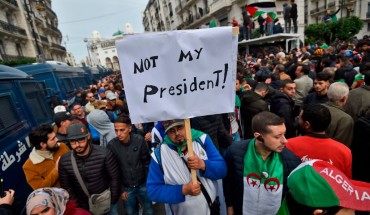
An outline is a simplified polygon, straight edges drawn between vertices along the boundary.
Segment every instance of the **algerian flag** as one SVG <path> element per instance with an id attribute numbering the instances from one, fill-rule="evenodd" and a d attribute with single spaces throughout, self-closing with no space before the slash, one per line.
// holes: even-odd
<path id="1" fill-rule="evenodd" d="M 266 21 L 269 22 L 274 22 L 272 21 L 276 19 L 276 7 L 275 2 L 257 2 L 259 3 L 254 3 L 247 6 L 246 5 L 246 9 L 252 18 L 256 18 L 260 16 L 258 15 L 262 15 L 264 14 L 267 16 Z"/>

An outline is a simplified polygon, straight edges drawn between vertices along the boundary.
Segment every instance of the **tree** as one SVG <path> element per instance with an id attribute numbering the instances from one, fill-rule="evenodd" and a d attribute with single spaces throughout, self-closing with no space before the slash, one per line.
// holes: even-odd
<path id="1" fill-rule="evenodd" d="M 313 41 L 320 40 L 324 41 L 328 44 L 332 43 L 335 39 L 344 40 L 348 40 L 354 37 L 363 28 L 364 24 L 362 20 L 358 17 L 352 16 L 353 17 L 339 19 L 338 22 L 334 22 L 314 24 L 308 25 L 305 30 L 305 35 L 308 41 Z"/>

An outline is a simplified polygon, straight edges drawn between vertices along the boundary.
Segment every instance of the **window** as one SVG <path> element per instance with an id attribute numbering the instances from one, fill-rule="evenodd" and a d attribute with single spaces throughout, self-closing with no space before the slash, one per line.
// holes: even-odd
<path id="1" fill-rule="evenodd" d="M 39 88 L 35 83 L 31 82 L 24 82 L 20 84 L 22 88 L 26 97 L 27 102 L 29 106 L 31 109 L 33 115 L 38 124 L 44 123 L 48 122 L 51 117 L 51 112 L 47 110 L 50 109 L 46 104 L 44 100 L 44 91 L 39 89 Z M 43 83 L 44 88 L 45 87 L 45 83 Z"/>
<path id="2" fill-rule="evenodd" d="M 11 126 L 16 124 L 19 120 L 18 118 L 15 110 L 16 110 L 12 101 L 10 95 L 6 95 L 8 96 L 4 96 L 0 97 L 0 131 L 4 131 L 6 129 L 10 128 Z"/>
<path id="3" fill-rule="evenodd" d="M 367 26 L 367 31 L 370 31 L 370 23 L 368 23 Z"/>
<path id="4" fill-rule="evenodd" d="M 7 22 L 12 25 L 14 25 L 13 18 L 11 14 L 7 13 L 6 14 Z"/>
<path id="5" fill-rule="evenodd" d="M 23 52 L 20 44 L 16 44 L 16 48 L 18 55 L 19 56 L 23 57 Z"/>

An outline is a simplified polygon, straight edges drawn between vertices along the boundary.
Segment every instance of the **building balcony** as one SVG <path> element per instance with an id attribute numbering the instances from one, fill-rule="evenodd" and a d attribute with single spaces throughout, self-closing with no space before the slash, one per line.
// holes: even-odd
<path id="1" fill-rule="evenodd" d="M 56 13 L 49 7 L 47 6 L 45 7 L 46 11 L 46 14 L 50 15 L 54 18 L 58 18 L 57 17 Z"/>
<path id="2" fill-rule="evenodd" d="M 5 34 L 6 36 L 6 34 L 13 37 L 14 36 L 23 37 L 21 38 L 27 37 L 27 34 L 25 29 L 21 28 L 3 21 L 0 20 L 0 33 Z"/>
<path id="3" fill-rule="evenodd" d="M 48 38 L 45 36 L 39 35 L 40 38 L 42 42 L 47 43 L 48 45 L 49 41 Z"/>
<path id="4" fill-rule="evenodd" d="M 328 8 L 333 7 L 335 6 L 335 2 L 331 2 L 328 4 Z"/>
<path id="5" fill-rule="evenodd" d="M 0 5 L 1 5 L 3 9 L 1 10 L 5 9 L 6 12 L 7 8 L 9 10 L 18 10 L 19 8 L 16 0 L 0 0 Z"/>
<path id="6" fill-rule="evenodd" d="M 66 48 L 65 47 L 55 43 L 52 43 L 51 48 L 61 51 L 66 52 Z"/>
<path id="7" fill-rule="evenodd" d="M 62 34 L 59 29 L 50 24 L 46 22 L 46 24 L 47 28 L 45 29 L 50 30 L 52 31 L 50 32 L 53 32 L 60 36 L 62 36 Z"/>

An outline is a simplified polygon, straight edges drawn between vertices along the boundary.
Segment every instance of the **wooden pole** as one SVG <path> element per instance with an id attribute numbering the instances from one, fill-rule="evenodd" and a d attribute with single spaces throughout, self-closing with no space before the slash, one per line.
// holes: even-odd
<path id="1" fill-rule="evenodd" d="M 191 132 L 190 119 L 184 119 L 185 123 L 186 137 L 187 146 L 188 154 L 189 157 L 193 155 L 193 151 L 192 138 Z M 192 179 L 193 184 L 198 183 L 197 180 L 196 171 L 195 169 L 191 169 L 191 173 Z"/>

